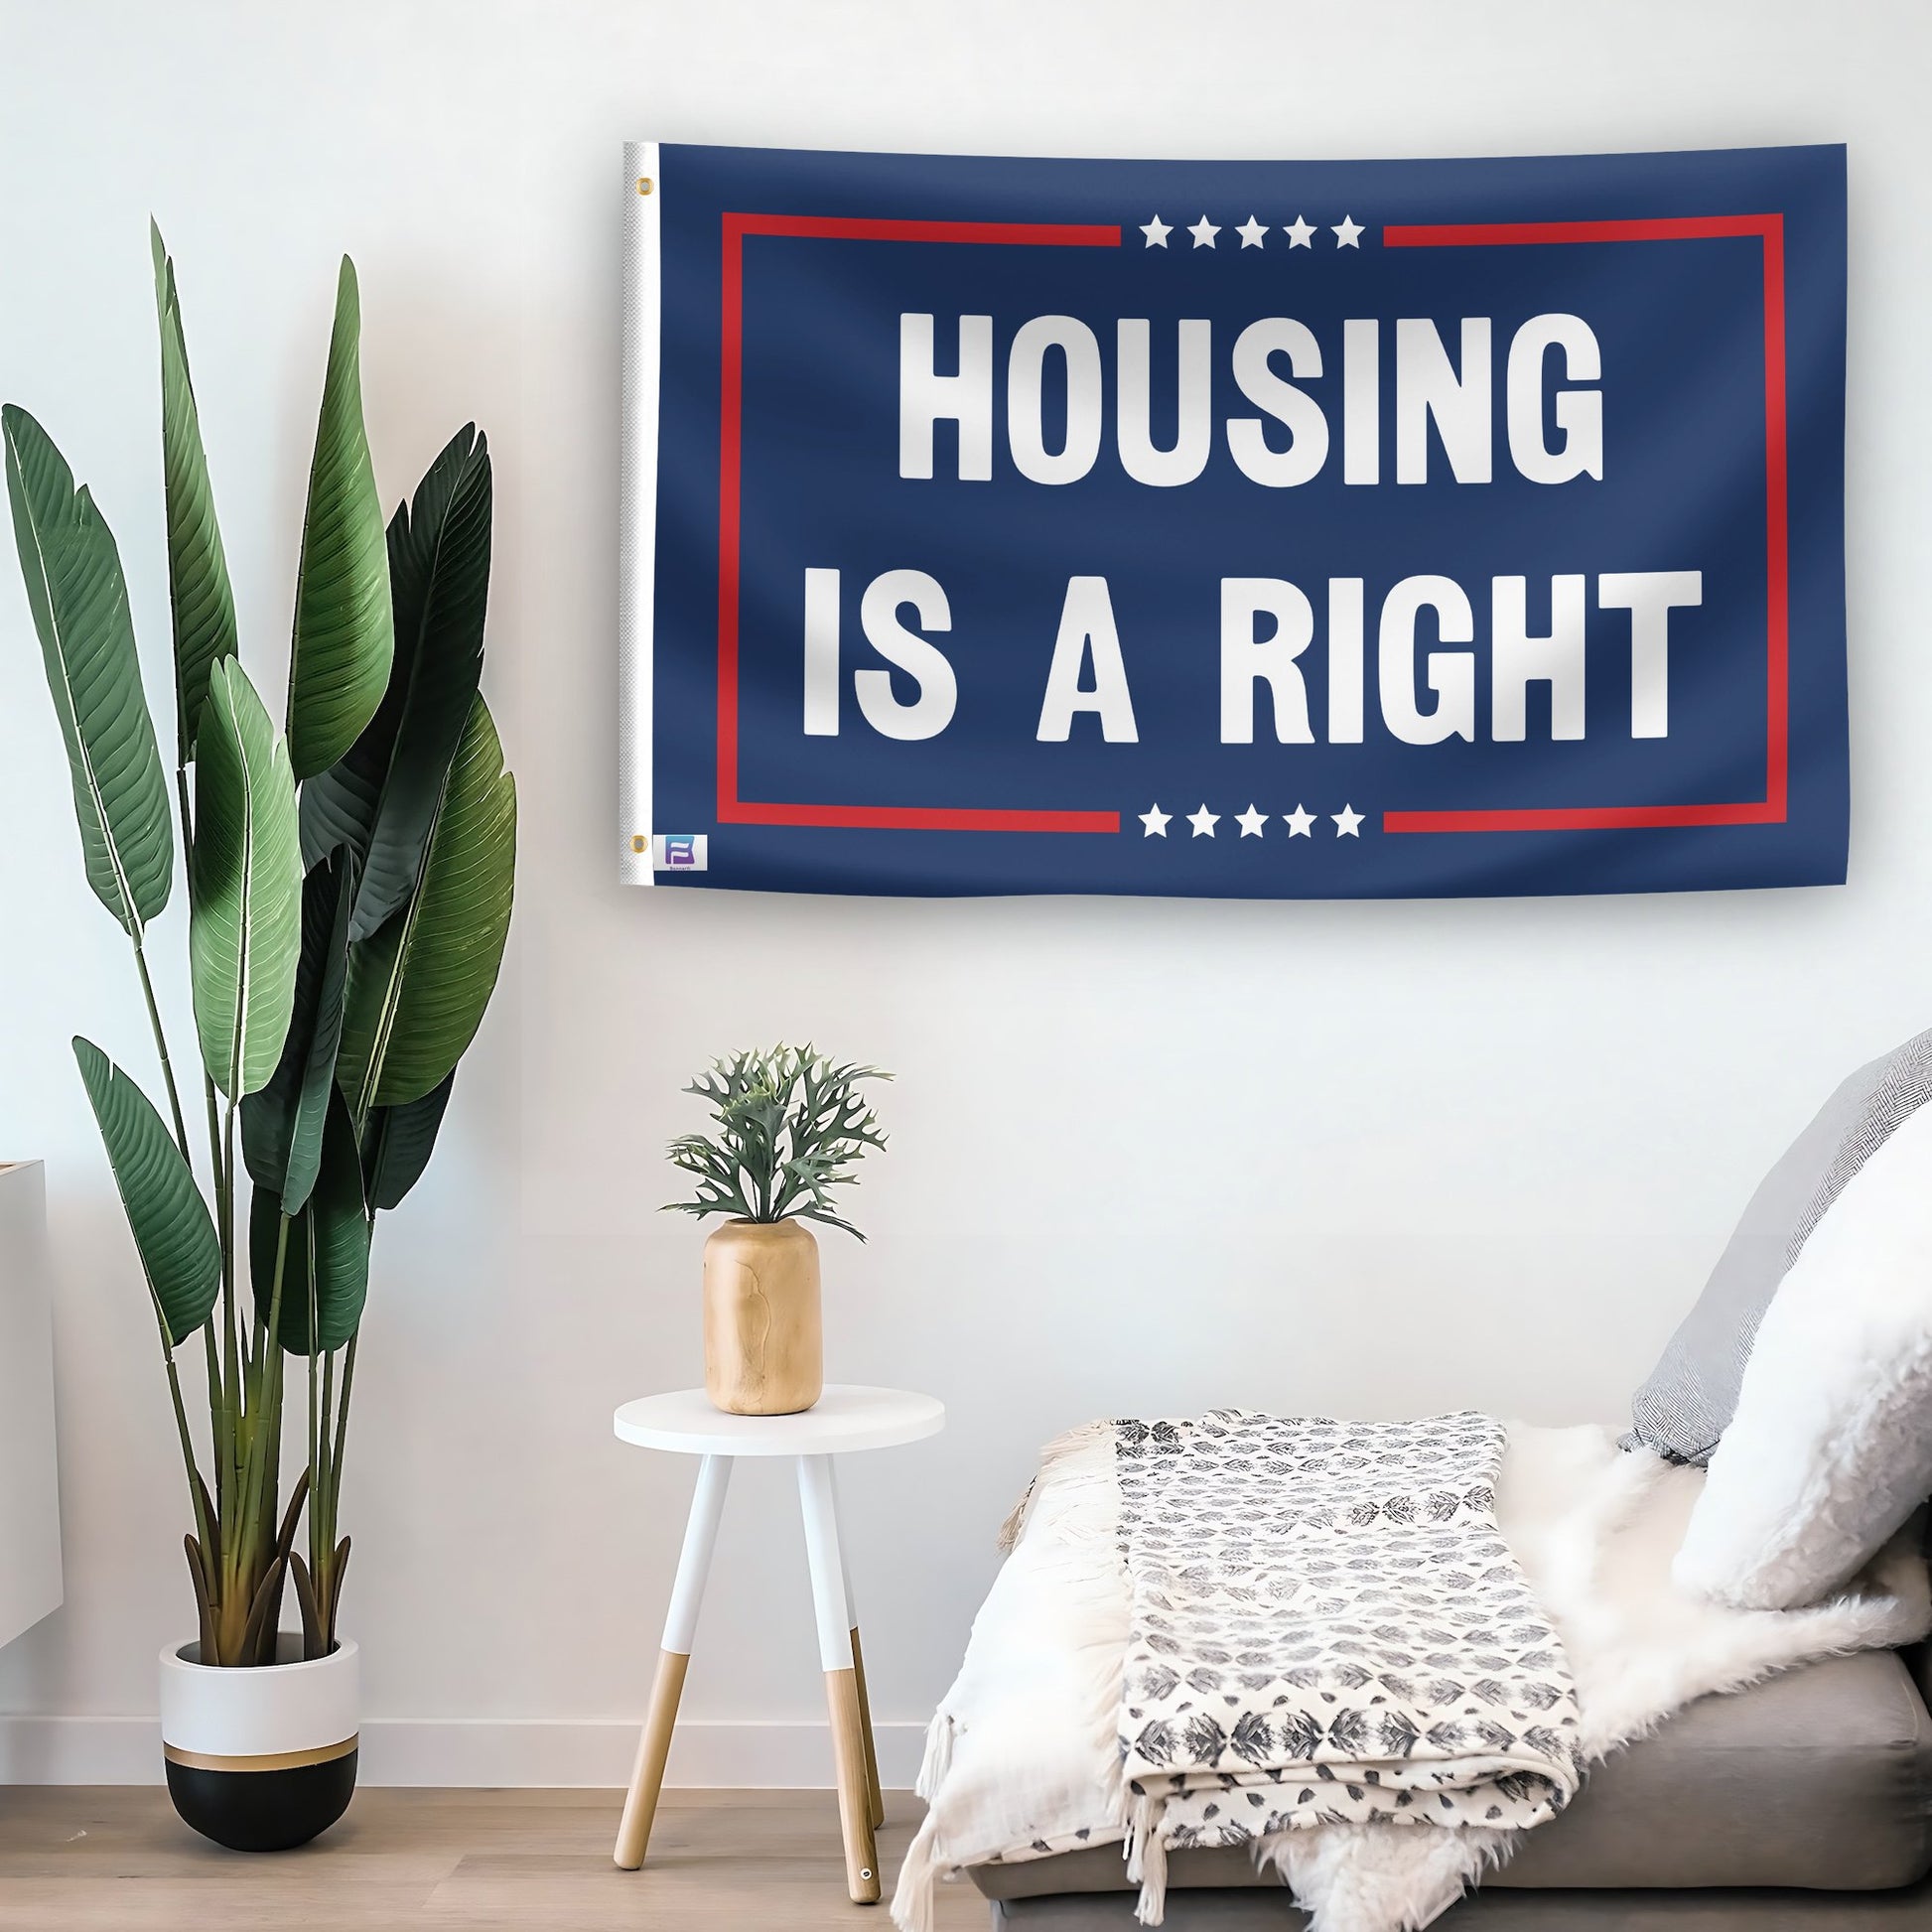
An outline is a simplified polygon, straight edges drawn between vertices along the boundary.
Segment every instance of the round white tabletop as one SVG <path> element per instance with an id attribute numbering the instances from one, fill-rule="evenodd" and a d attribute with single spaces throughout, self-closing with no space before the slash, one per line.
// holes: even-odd
<path id="1" fill-rule="evenodd" d="M 726 1456 L 803 1456 L 833 1454 L 904 1445 L 936 1435 L 944 1427 L 945 1407 L 935 1398 L 919 1393 L 868 1386 L 828 1384 L 812 1410 L 777 1416 L 734 1416 L 715 1409 L 703 1388 L 652 1395 L 627 1402 L 614 1412 L 614 1432 L 623 1442 L 676 1452 Z"/>

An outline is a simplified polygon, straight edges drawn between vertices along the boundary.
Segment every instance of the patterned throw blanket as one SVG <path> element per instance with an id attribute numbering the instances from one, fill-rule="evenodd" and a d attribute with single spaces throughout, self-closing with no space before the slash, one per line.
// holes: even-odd
<path id="1" fill-rule="evenodd" d="M 1563 1651 L 1496 1522 L 1494 1490 L 1505 1442 L 1503 1425 L 1476 1412 L 1406 1423 L 1345 1423 L 1221 1411 L 1192 1422 L 1113 1423 L 1120 1547 L 1131 1604 L 1118 1730 L 1129 1799 L 1129 1876 L 1143 1885 L 1142 1918 L 1159 1923 L 1169 1850 L 1238 1844 L 1307 1825 L 1378 1821 L 1523 1829 L 1560 1813 L 1582 1780 L 1577 1699 Z"/>

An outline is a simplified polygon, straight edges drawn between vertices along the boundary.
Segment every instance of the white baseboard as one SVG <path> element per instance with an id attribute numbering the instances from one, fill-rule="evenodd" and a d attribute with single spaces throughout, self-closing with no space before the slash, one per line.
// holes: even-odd
<path id="1" fill-rule="evenodd" d="M 628 1780 L 639 1727 L 637 1720 L 376 1720 L 361 1725 L 358 1781 L 370 1786 L 528 1787 L 621 1787 Z M 0 1784 L 148 1784 L 163 1780 L 157 1719 L 0 1715 Z M 697 1722 L 679 1724 L 667 1772 L 666 1786 L 692 1788 L 819 1788 L 833 1784 L 829 1726 L 823 1723 Z M 876 1725 L 882 1783 L 889 1788 L 909 1789 L 918 1770 L 924 1727 L 913 1722 Z"/>

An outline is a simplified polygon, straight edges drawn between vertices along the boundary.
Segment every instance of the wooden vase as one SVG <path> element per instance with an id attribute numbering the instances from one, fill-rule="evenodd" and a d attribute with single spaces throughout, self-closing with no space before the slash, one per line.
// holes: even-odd
<path id="1" fill-rule="evenodd" d="M 824 1386 L 819 1257 L 814 1235 L 796 1219 L 763 1224 L 735 1218 L 717 1227 L 706 1241 L 703 1263 L 704 1332 L 707 1394 L 718 1409 L 737 1415 L 780 1415 L 806 1411 L 818 1400 Z"/>

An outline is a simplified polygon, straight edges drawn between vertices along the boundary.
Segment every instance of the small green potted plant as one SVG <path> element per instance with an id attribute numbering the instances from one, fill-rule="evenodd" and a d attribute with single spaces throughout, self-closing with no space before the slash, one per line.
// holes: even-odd
<path id="1" fill-rule="evenodd" d="M 707 1102 L 714 1131 L 682 1135 L 669 1143 L 670 1162 L 695 1179 L 693 1198 L 666 1204 L 668 1211 L 729 1217 L 706 1240 L 703 1262 L 706 1391 L 718 1409 L 739 1415 L 780 1415 L 809 1410 L 824 1390 L 819 1248 L 807 1220 L 837 1227 L 864 1241 L 864 1233 L 833 1210 L 833 1190 L 854 1183 L 865 1151 L 887 1146 L 875 1115 L 859 1090 L 862 1082 L 892 1078 L 876 1068 L 832 1061 L 813 1047 L 777 1045 L 721 1058 L 683 1090 Z"/>
<path id="2" fill-rule="evenodd" d="M 66 750 L 87 881 L 130 939 L 167 1111 L 91 1041 L 73 1043 L 151 1298 L 193 1525 L 184 1540 L 200 1634 L 160 1658 L 165 1774 L 178 1811 L 197 1830 L 238 1851 L 302 1844 L 336 1822 L 354 1790 L 358 1652 L 337 1627 L 350 1539 L 338 1533 L 340 1488 L 372 1230 L 425 1171 L 463 1054 L 479 1028 L 503 956 L 514 881 L 515 793 L 480 684 L 490 548 L 491 477 L 484 439 L 467 426 L 384 529 L 361 414 L 358 286 L 343 262 L 303 529 L 284 731 L 279 732 L 246 672 L 189 367 L 173 266 L 156 231 L 152 244 L 161 341 L 163 463 L 177 722 L 172 798 L 144 689 L 118 548 L 104 518 L 39 422 L 14 404 L 0 411 L 6 481 L 24 585 Z M 174 889 L 177 834 L 187 855 L 188 940 L 202 1093 L 177 1076 L 145 945 Z M 285 1486 L 280 1462 L 289 1362 L 308 1389 L 307 1465 Z M 204 1183 L 189 1123 L 205 1116 Z M 291 1595 L 301 1628 L 280 1628 Z"/>

